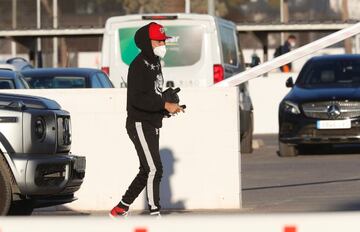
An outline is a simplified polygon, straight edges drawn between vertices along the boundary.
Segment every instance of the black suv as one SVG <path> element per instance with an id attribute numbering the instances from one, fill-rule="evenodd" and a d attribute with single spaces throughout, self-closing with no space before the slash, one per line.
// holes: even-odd
<path id="1" fill-rule="evenodd" d="M 354 144 L 360 142 L 360 55 L 327 55 L 312 58 L 306 63 L 299 74 L 295 84 L 291 76 L 286 82 L 286 86 L 292 88 L 291 90 L 281 102 L 279 108 L 279 156 L 296 156 L 301 147 L 308 144 Z"/>

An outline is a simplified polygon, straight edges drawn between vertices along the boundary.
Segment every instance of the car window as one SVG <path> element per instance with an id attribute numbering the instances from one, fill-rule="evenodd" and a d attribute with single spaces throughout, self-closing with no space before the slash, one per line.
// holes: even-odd
<path id="1" fill-rule="evenodd" d="M 25 77 L 26 82 L 27 81 L 31 88 L 39 89 L 60 88 L 66 89 L 67 88 L 86 88 L 86 81 L 85 77 L 73 76 L 57 76 L 39 77 L 33 76 L 35 77 Z"/>
<path id="2" fill-rule="evenodd" d="M 96 74 L 92 74 L 91 77 L 91 88 L 103 88 L 99 79 L 97 75 Z"/>
<path id="3" fill-rule="evenodd" d="M 304 66 L 304 70 L 300 73 L 297 84 L 304 85 L 360 85 L 360 61 L 352 60 L 325 60 L 323 61 L 313 62 L 309 64 Z"/>
<path id="4" fill-rule="evenodd" d="M 163 60 L 164 62 L 164 67 L 169 67 L 188 66 L 193 65 L 200 60 L 202 47 L 204 30 L 203 27 L 196 25 L 187 25 L 183 26 L 165 26 L 166 34 L 172 37 L 166 41 L 166 45 L 167 51 L 166 55 Z M 119 31 L 121 59 L 125 64 L 129 65 L 138 54 L 140 51 L 136 46 L 134 40 L 134 36 L 138 28 L 120 28 Z"/>
<path id="5" fill-rule="evenodd" d="M 0 79 L 0 89 L 15 89 L 15 82 L 14 84 L 13 80 L 7 79 Z"/>
<path id="6" fill-rule="evenodd" d="M 238 64 L 238 60 L 235 35 L 233 29 L 226 27 L 222 26 L 221 25 L 219 29 L 220 33 L 222 50 L 223 55 L 222 53 L 224 63 L 227 64 L 235 66 L 239 65 Z"/>
<path id="7" fill-rule="evenodd" d="M 98 72 L 97 75 L 100 82 L 104 89 L 105 88 L 113 88 L 113 86 L 109 79 L 107 75 L 101 72 Z"/>

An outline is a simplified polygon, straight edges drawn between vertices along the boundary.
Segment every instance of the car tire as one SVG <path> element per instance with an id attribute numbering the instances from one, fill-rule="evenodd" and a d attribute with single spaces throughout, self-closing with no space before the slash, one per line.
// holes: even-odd
<path id="1" fill-rule="evenodd" d="M 252 153 L 253 151 L 253 129 L 254 125 L 253 116 L 253 112 L 250 112 L 249 115 L 249 121 L 250 127 L 249 125 L 248 131 L 246 131 L 242 139 L 241 140 L 241 153 Z"/>
<path id="2" fill-rule="evenodd" d="M 278 155 L 281 157 L 294 157 L 298 155 L 298 148 L 294 145 L 287 144 L 285 143 L 279 142 L 279 150 Z"/>
<path id="3" fill-rule="evenodd" d="M 12 201 L 12 195 L 11 180 L 9 170 L 7 164 L 6 164 L 4 159 L 3 159 L 0 154 L 0 215 L 7 215 Z"/>
<path id="4" fill-rule="evenodd" d="M 28 200 L 22 200 L 20 201 L 15 201 L 11 204 L 8 215 L 15 215 L 22 216 L 31 215 L 34 209 L 34 207 L 32 201 Z"/>

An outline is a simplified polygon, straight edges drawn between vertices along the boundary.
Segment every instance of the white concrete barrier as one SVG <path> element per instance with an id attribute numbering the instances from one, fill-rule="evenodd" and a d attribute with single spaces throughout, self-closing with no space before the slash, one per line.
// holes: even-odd
<path id="1" fill-rule="evenodd" d="M 104 232 L 112 231 L 131 232 L 186 232 L 190 231 L 209 232 L 217 232 L 222 231 L 226 232 L 239 231 L 266 232 L 358 232 L 360 224 L 359 219 L 360 213 L 329 213 L 313 214 L 286 214 L 270 215 L 211 215 L 201 216 L 197 215 L 185 216 L 165 216 L 161 219 L 146 217 L 132 217 L 114 220 L 108 217 L 36 217 L 0 218 L 0 231 L 7 232 L 21 232 L 26 231 L 46 232 L 50 231 L 55 232 L 71 231 Z"/>
<path id="2" fill-rule="evenodd" d="M 221 208 L 241 208 L 241 172 L 239 144 L 238 96 L 236 88 L 205 88 L 203 89 L 185 89 L 180 92 L 182 102 L 187 105 L 186 113 L 164 120 L 164 126 L 160 133 L 160 144 L 164 168 L 164 176 L 161 186 L 161 202 L 164 208 L 204 209 Z M 80 191 L 76 194 L 79 200 L 68 205 L 73 210 L 108 210 L 117 203 L 138 171 L 138 159 L 133 145 L 128 137 L 125 129 L 126 109 L 126 89 L 78 89 L 76 90 L 13 90 L 14 93 L 42 96 L 55 100 L 60 103 L 62 107 L 71 113 L 73 137 L 72 153 L 87 156 L 87 167 L 85 181 Z M 145 204 L 144 197 L 140 197 L 133 205 L 132 209 L 143 209 Z"/>
<path id="3" fill-rule="evenodd" d="M 278 110 L 279 104 L 283 98 L 291 89 L 285 86 L 286 79 L 291 76 L 296 80 L 298 73 L 269 73 L 267 77 L 262 77 L 250 80 L 249 83 L 250 94 L 254 108 L 254 134 L 267 134 L 278 133 Z"/>

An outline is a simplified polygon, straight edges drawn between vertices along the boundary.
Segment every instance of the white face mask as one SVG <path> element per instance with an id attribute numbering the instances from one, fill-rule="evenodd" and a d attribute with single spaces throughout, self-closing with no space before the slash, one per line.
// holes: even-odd
<path id="1" fill-rule="evenodd" d="M 159 58 L 164 58 L 164 57 L 166 53 L 166 46 L 164 45 L 160 45 L 162 46 L 158 46 L 153 49 L 155 55 L 161 57 Z"/>
<path id="2" fill-rule="evenodd" d="M 290 45 L 293 49 L 296 45 L 296 42 L 292 41 L 291 40 Z"/>

